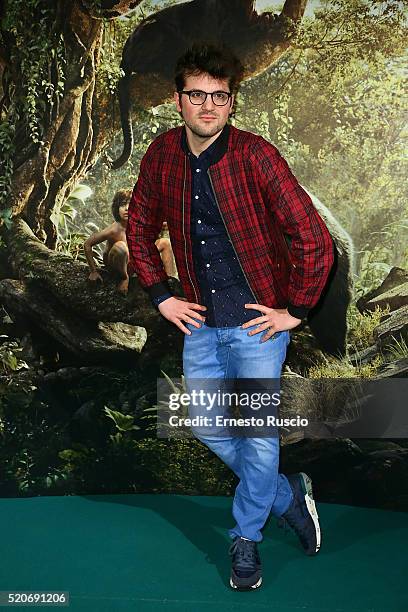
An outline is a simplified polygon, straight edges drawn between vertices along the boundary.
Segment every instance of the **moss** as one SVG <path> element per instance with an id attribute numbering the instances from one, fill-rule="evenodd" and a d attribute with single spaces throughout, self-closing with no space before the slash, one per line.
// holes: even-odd
<path id="1" fill-rule="evenodd" d="M 357 308 L 353 303 L 348 310 L 348 319 L 349 331 L 348 335 L 350 348 L 353 352 L 362 350 L 370 346 L 375 342 L 373 334 L 374 330 L 378 327 L 383 316 L 389 313 L 389 308 L 383 309 L 376 307 L 375 311 L 361 314 Z"/>
<path id="2" fill-rule="evenodd" d="M 384 360 L 382 355 L 378 355 L 369 363 L 353 365 L 353 364 L 348 356 L 346 356 L 340 360 L 333 357 L 324 357 L 324 361 L 322 363 L 316 364 L 309 369 L 308 376 L 313 379 L 328 378 L 371 378 L 375 376 L 379 367 L 381 366 Z"/>

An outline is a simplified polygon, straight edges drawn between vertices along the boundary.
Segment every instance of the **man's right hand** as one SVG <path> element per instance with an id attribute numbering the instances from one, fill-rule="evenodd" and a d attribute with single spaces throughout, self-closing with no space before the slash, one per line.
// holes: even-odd
<path id="1" fill-rule="evenodd" d="M 88 280 L 92 282 L 99 282 L 103 283 L 103 279 L 102 278 L 98 271 L 92 271 L 89 275 Z"/>
<path id="2" fill-rule="evenodd" d="M 186 334 L 191 335 L 191 331 L 186 328 L 182 321 L 190 323 L 199 329 L 201 325 L 191 317 L 193 317 L 201 321 L 205 322 L 205 316 L 194 311 L 197 310 L 206 310 L 207 306 L 189 302 L 184 298 L 172 296 L 159 304 L 158 308 L 161 314 L 167 319 L 179 327 Z"/>

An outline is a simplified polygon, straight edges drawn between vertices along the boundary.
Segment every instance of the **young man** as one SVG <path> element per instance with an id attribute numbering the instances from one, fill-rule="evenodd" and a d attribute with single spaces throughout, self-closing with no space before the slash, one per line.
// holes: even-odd
<path id="1" fill-rule="evenodd" d="M 257 135 L 239 130 L 227 124 L 243 69 L 238 59 L 225 48 L 197 45 L 188 50 L 177 62 L 175 104 L 185 124 L 161 135 L 150 145 L 142 161 L 130 206 L 127 234 L 130 251 L 130 262 L 160 313 L 184 332 L 183 366 L 185 379 L 279 379 L 290 337 L 289 331 L 297 326 L 319 299 L 333 262 L 333 243 L 327 228 L 276 147 Z M 320 546 L 320 529 L 309 477 L 302 473 L 287 477 L 279 473 L 279 437 L 212 436 L 204 430 L 193 429 L 195 435 L 223 460 L 240 478 L 233 502 L 234 528 L 230 530 L 232 563 L 230 586 L 240 590 L 256 589 L 262 583 L 261 564 L 257 545 L 262 539 L 261 531 L 269 514 L 284 518 L 297 534 L 306 553 L 316 555 Z M 154 239 L 164 217 L 167 221 L 185 300 L 172 296 L 158 255 L 154 247 Z M 291 253 L 287 248 L 284 234 L 291 236 Z"/>
<path id="2" fill-rule="evenodd" d="M 126 230 L 128 218 L 128 214 L 129 202 L 132 195 L 132 190 L 120 189 L 115 194 L 112 203 L 112 213 L 114 220 L 112 224 L 102 230 L 91 235 L 84 243 L 84 250 L 89 267 L 91 271 L 88 278 L 92 282 L 104 282 L 96 266 L 92 251 L 92 247 L 102 242 L 106 241 L 106 245 L 103 254 L 103 259 L 105 266 L 119 278 L 117 289 L 120 293 L 126 294 L 128 290 L 129 279 L 128 268 L 129 252 L 126 237 Z M 168 276 L 175 276 L 175 269 L 170 241 L 166 238 L 160 237 L 156 239 L 155 244 L 162 258 L 164 267 Z M 164 229 L 166 224 L 162 224 Z"/>

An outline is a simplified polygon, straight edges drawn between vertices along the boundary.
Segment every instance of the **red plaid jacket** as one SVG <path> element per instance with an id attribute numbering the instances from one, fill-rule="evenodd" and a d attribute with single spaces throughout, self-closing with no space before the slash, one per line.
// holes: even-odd
<path id="1" fill-rule="evenodd" d="M 214 162 L 208 170 L 214 192 L 227 232 L 247 281 L 258 303 L 275 308 L 287 308 L 291 315 L 301 318 L 316 304 L 327 280 L 334 258 L 334 246 L 331 236 L 308 195 L 299 184 L 276 147 L 259 136 L 227 125 L 217 140 Z M 141 162 L 139 176 L 130 202 L 127 232 L 130 257 L 130 269 L 136 273 L 142 286 L 149 292 L 151 299 L 169 291 L 167 279 L 159 252 L 155 244 L 163 222 L 167 221 L 173 251 L 181 285 L 188 301 L 201 304 L 199 285 L 194 272 L 190 231 L 191 187 L 191 171 L 188 159 L 181 146 L 182 126 L 158 136 L 151 144 Z M 291 237 L 291 246 L 289 251 L 284 235 Z"/>

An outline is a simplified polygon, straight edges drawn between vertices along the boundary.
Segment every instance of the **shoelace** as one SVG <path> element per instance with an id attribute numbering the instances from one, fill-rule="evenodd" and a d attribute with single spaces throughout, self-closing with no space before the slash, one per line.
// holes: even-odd
<path id="1" fill-rule="evenodd" d="M 234 541 L 230 547 L 229 552 L 230 555 L 238 555 L 236 562 L 236 569 L 253 571 L 254 565 L 257 561 L 256 550 L 256 543 L 252 541 L 242 539 L 237 537 Z"/>

